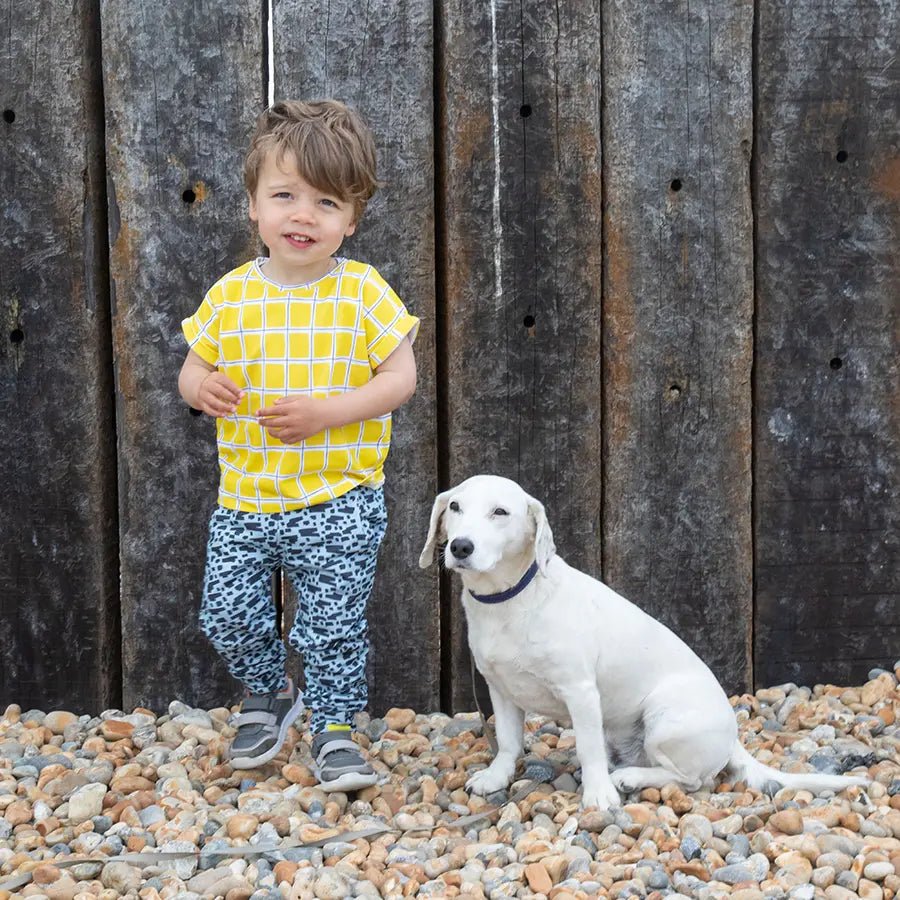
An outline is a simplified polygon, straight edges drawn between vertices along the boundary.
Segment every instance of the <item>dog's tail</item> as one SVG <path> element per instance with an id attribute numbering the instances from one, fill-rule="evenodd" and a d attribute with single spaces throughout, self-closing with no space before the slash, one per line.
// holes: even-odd
<path id="1" fill-rule="evenodd" d="M 831 775 L 816 773 L 787 773 L 765 765 L 753 758 L 740 742 L 736 740 L 732 754 L 727 765 L 729 771 L 755 789 L 774 794 L 772 784 L 780 788 L 806 789 L 815 793 L 828 790 L 838 792 L 852 786 L 865 786 L 871 782 L 868 778 L 856 776 Z"/>

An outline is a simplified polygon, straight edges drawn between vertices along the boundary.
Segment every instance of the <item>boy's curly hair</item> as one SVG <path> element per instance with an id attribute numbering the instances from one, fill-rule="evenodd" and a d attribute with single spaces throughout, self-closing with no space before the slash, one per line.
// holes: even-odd
<path id="1" fill-rule="evenodd" d="M 316 188 L 354 206 L 354 221 L 358 221 L 378 186 L 374 140 L 368 127 L 356 112 L 341 102 L 333 100 L 316 101 L 281 101 L 267 109 L 259 116 L 244 165 L 244 182 L 249 195 L 255 194 L 261 168 L 269 153 L 274 150 L 279 165 L 286 156 L 291 156 L 301 177 Z"/>

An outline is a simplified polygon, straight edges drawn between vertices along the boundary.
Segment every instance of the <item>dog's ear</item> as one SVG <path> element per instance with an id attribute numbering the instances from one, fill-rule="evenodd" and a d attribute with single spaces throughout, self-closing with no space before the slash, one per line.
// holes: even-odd
<path id="1" fill-rule="evenodd" d="M 448 490 L 439 494 L 435 499 L 431 513 L 429 529 L 426 541 L 419 558 L 419 564 L 421 568 L 427 568 L 433 561 L 435 544 L 443 540 L 447 536 L 443 524 L 443 517 L 452 491 Z"/>
<path id="2" fill-rule="evenodd" d="M 545 575 L 549 563 L 555 554 L 556 550 L 551 529 L 548 523 L 544 506 L 536 499 L 530 498 L 528 502 L 528 512 L 534 527 L 534 553 L 541 574 Z"/>

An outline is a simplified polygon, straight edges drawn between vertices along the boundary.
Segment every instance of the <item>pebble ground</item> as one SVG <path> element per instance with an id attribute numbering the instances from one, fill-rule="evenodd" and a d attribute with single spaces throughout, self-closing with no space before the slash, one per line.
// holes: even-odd
<path id="1" fill-rule="evenodd" d="M 197 710 L 175 700 L 161 717 L 146 709 L 104 711 L 99 717 L 7 707 L 0 722 L 0 900 L 15 896 L 62 900 L 100 898 L 271 900 L 286 898 L 403 897 L 544 898 L 643 897 L 824 900 L 893 900 L 900 888 L 900 661 L 892 670 L 873 670 L 862 687 L 782 685 L 731 698 L 744 743 L 759 760 L 783 770 L 866 774 L 872 786 L 817 797 L 806 791 L 783 790 L 772 796 L 730 782 L 688 795 L 673 785 L 622 798 L 623 806 L 605 811 L 579 808 L 579 774 L 572 731 L 546 718 L 529 717 L 519 782 L 485 799 L 465 792 L 466 778 L 491 758 L 477 715 L 446 716 L 393 708 L 382 718 L 359 717 L 359 737 L 379 774 L 379 784 L 353 795 L 322 793 L 309 767 L 308 735 L 302 727 L 292 731 L 279 758 L 257 771 L 233 771 L 225 760 L 232 709 Z M 343 832 L 388 825 L 391 831 L 365 839 L 342 837 Z M 477 822 L 455 827 L 454 822 L 495 805 L 498 811 Z M 540 783 L 514 803 L 509 798 L 529 780 Z M 185 856 L 156 861 L 149 854 L 188 850 Z M 323 847 L 299 846 L 317 839 Z"/>

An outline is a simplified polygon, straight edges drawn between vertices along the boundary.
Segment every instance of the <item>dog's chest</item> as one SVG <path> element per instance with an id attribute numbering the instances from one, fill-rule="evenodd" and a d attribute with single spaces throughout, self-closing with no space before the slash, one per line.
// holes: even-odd
<path id="1" fill-rule="evenodd" d="M 507 621 L 504 627 L 497 627 L 498 623 L 474 622 L 469 618 L 469 643 L 476 665 L 489 684 L 499 689 L 521 708 L 527 711 L 555 717 L 567 717 L 569 712 L 554 687 L 556 683 L 553 654 L 544 641 L 537 641 L 526 623 Z"/>

